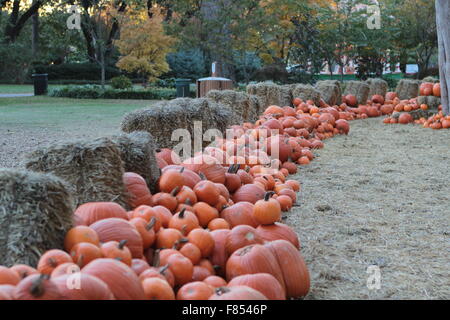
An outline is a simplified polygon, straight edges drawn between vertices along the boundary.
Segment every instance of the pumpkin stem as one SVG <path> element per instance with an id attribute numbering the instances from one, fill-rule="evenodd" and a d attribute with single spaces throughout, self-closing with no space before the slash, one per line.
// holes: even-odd
<path id="1" fill-rule="evenodd" d="M 229 288 L 225 287 L 220 287 L 216 289 L 215 292 L 216 294 L 220 296 L 231 291 Z"/>
<path id="2" fill-rule="evenodd" d="M 185 211 L 186 213 L 186 208 L 184 208 L 180 211 L 179 216 L 179 218 L 182 219 L 184 219 Z"/>
<path id="3" fill-rule="evenodd" d="M 276 193 L 272 191 L 268 191 L 270 192 L 266 192 L 264 198 L 265 201 L 267 201 Z"/>
<path id="4" fill-rule="evenodd" d="M 154 227 L 154 226 L 156 222 L 156 218 L 154 217 L 153 216 L 148 224 L 147 223 L 146 230 L 149 231 Z"/>
<path id="5" fill-rule="evenodd" d="M 152 262 L 152 266 L 155 267 L 159 267 L 160 263 L 160 249 L 158 249 L 154 251 L 153 259 Z"/>
<path id="6" fill-rule="evenodd" d="M 161 267 L 159 273 L 163 275 L 165 275 L 166 272 L 169 267 L 169 264 L 164 265 L 166 266 Z"/>
<path id="7" fill-rule="evenodd" d="M 201 180 L 207 180 L 207 179 L 203 172 L 199 172 L 198 175 L 200 176 Z"/>
<path id="8" fill-rule="evenodd" d="M 235 173 L 235 166 L 237 165 L 233 164 L 231 165 L 230 165 L 227 172 L 231 174 Z"/>
<path id="9" fill-rule="evenodd" d="M 183 167 L 180 169 L 180 173 L 183 173 L 185 169 L 185 167 Z"/>
<path id="10" fill-rule="evenodd" d="M 173 196 L 176 196 L 180 191 L 180 187 L 178 186 L 176 187 L 172 190 L 170 194 Z"/>
<path id="11" fill-rule="evenodd" d="M 119 243 L 118 248 L 121 250 L 123 250 L 128 241 L 129 240 L 124 239 L 126 240 L 121 240 Z"/>
<path id="12" fill-rule="evenodd" d="M 192 202 L 190 198 L 188 198 L 185 200 L 185 204 L 189 206 L 192 206 Z"/>
<path id="13" fill-rule="evenodd" d="M 45 291 L 42 285 L 44 280 L 49 279 L 49 276 L 44 274 L 41 274 L 32 284 L 30 290 L 31 295 L 35 296 L 33 297 L 38 297 L 42 296 L 45 292 Z"/>
<path id="14" fill-rule="evenodd" d="M 158 153 L 162 151 L 159 147 L 158 149 L 155 149 L 155 152 Z"/>

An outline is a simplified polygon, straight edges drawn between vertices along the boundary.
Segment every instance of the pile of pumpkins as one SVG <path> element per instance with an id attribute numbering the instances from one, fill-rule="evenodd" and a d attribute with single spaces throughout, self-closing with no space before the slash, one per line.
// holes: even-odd
<path id="1" fill-rule="evenodd" d="M 52 249 L 42 254 L 36 267 L 19 264 L 11 267 L 0 267 L 0 299 L 29 300 L 52 300 L 63 299 L 101 300 L 105 299 L 136 300 L 148 299 L 157 300 L 257 300 L 272 299 L 279 300 L 306 297 L 310 287 L 309 271 L 300 252 L 300 242 L 294 230 L 282 222 L 286 213 L 295 205 L 300 187 L 299 181 L 287 179 L 298 170 L 298 164 L 305 165 L 314 159 L 313 150 L 324 146 L 322 141 L 335 135 L 349 133 L 348 112 L 340 107 L 317 108 L 312 101 L 295 100 L 296 108 L 269 106 L 255 123 L 245 123 L 230 127 L 230 135 L 183 162 L 171 149 L 160 149 L 156 154 L 161 173 L 157 186 L 157 193 L 151 193 L 143 177 L 133 172 L 124 173 L 123 180 L 130 198 L 130 212 L 114 202 L 93 202 L 80 205 L 74 213 L 74 226 L 65 236 L 64 250 Z"/>

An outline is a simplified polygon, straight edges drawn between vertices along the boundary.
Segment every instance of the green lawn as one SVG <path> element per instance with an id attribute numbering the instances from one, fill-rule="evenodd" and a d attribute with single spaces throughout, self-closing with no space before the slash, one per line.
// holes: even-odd
<path id="1" fill-rule="evenodd" d="M 79 128 L 81 131 L 84 128 L 93 126 L 97 128 L 117 127 L 124 114 L 133 110 L 146 107 L 154 103 L 156 101 L 142 100 L 99 100 L 56 98 L 42 96 L 37 97 L 0 98 L 0 126 L 12 127 L 16 126 L 25 127 L 39 127 L 73 129 Z"/>

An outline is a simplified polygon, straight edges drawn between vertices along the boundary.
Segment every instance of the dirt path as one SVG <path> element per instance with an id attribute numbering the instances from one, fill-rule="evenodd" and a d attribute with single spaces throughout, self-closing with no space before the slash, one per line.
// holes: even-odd
<path id="1" fill-rule="evenodd" d="M 319 151 L 317 159 L 302 169 L 296 178 L 303 184 L 298 208 L 290 213 L 286 222 L 295 228 L 299 234 L 302 245 L 302 252 L 311 271 L 312 285 L 309 299 L 450 299 L 450 130 L 435 131 L 411 125 L 384 125 L 379 118 L 352 122 L 350 135 L 337 137 L 326 141 L 324 149 Z M 381 289 L 369 290 L 366 285 L 369 275 L 366 268 L 371 265 L 378 265 L 381 273 Z"/>

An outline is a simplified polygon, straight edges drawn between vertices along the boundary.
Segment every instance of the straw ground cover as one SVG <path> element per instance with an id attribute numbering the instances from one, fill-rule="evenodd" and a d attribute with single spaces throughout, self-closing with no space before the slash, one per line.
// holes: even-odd
<path id="1" fill-rule="evenodd" d="M 312 287 L 308 299 L 450 299 L 450 263 L 448 256 L 450 209 L 450 174 L 448 162 L 450 158 L 449 138 L 450 132 L 438 132 L 411 125 L 398 125 L 388 126 L 381 124 L 380 118 L 352 122 L 350 136 L 339 136 L 327 141 L 324 149 L 318 152 L 318 158 L 308 166 L 300 169 L 297 179 L 303 184 L 299 206 L 289 214 L 286 223 L 294 227 L 299 234 L 303 253 L 310 271 Z M 366 283 L 369 276 L 366 272 L 369 265 L 379 265 L 381 273 L 381 290 L 368 290 Z"/>
<path id="2" fill-rule="evenodd" d="M 379 118 L 351 122 L 350 136 L 339 136 L 327 141 L 324 149 L 317 152 L 318 158 L 308 166 L 301 168 L 299 175 L 293 178 L 301 181 L 303 189 L 298 202 L 299 206 L 289 214 L 285 222 L 294 227 L 298 233 L 302 244 L 302 251 L 311 273 L 312 287 L 308 299 L 450 299 L 450 264 L 448 259 L 450 184 L 450 173 L 448 169 L 450 132 L 423 129 L 419 126 L 384 125 Z M 63 99 L 50 99 L 58 102 L 51 108 L 45 98 L 39 103 L 35 99 L 32 106 L 27 98 L 0 100 L 0 166 L 20 167 L 20 155 L 43 143 L 82 137 L 93 137 L 116 133 L 124 113 L 133 108 L 137 109 L 147 106 L 149 102 L 82 101 Z M 379 266 L 381 271 L 381 290 L 368 290 L 366 283 L 368 278 L 367 267 L 374 264 Z M 9 101 L 5 107 L 1 105 L 3 101 Z"/>
<path id="3" fill-rule="evenodd" d="M 125 113 L 151 105 L 156 101 L 128 100 L 86 100 L 40 97 L 26 97 L 24 98 L 0 98 L 0 167 L 22 167 L 23 155 L 39 147 L 44 146 L 50 143 L 85 138 L 92 138 L 119 133 L 119 123 Z"/>

